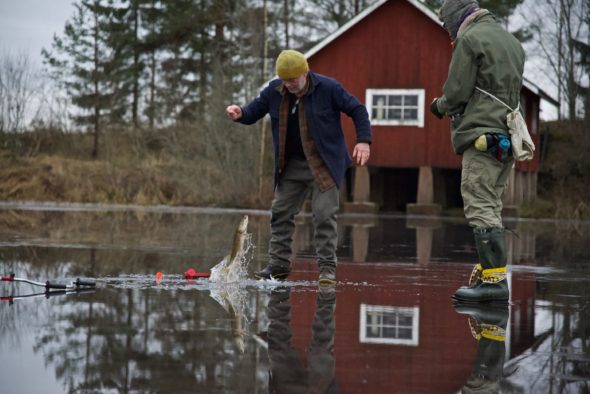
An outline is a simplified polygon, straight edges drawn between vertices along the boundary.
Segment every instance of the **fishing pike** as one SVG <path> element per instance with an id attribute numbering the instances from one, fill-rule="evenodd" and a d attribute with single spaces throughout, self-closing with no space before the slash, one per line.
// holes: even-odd
<path id="1" fill-rule="evenodd" d="M 248 216 L 244 215 L 240 221 L 234 233 L 232 247 L 230 253 L 221 262 L 211 269 L 210 281 L 217 282 L 229 283 L 238 281 L 246 276 L 245 258 L 250 244 L 249 245 L 250 236 L 247 231 L 248 223 Z"/>
<path id="2" fill-rule="evenodd" d="M 251 245 L 250 240 L 251 235 L 247 233 L 248 220 L 248 216 L 244 215 L 238 224 L 234 233 L 233 241 L 231 251 L 221 262 L 211 269 L 210 281 L 218 283 L 220 285 L 210 287 L 210 296 L 218 302 L 229 315 L 233 340 L 240 353 L 244 353 L 246 331 L 244 327 L 247 320 L 247 295 L 244 290 L 240 285 L 241 281 L 247 277 L 247 253 Z"/>
<path id="3" fill-rule="evenodd" d="M 244 215 L 238 225 L 235 232 L 231 252 L 229 256 L 229 260 L 230 264 L 234 264 L 237 257 L 245 252 L 244 248 L 246 241 L 248 237 L 247 229 L 248 223 L 248 216 Z"/>

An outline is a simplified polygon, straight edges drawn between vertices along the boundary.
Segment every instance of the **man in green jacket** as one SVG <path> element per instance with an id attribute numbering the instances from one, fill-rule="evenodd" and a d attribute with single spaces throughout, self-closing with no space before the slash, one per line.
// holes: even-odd
<path id="1" fill-rule="evenodd" d="M 519 104 L 525 56 L 521 45 L 516 38 L 502 27 L 488 10 L 479 8 L 478 3 L 472 0 L 445 0 L 438 15 L 453 42 L 453 54 L 442 96 L 434 99 L 430 106 L 430 111 L 439 118 L 450 116 L 452 124 L 451 138 L 454 151 L 462 156 L 461 190 L 465 215 L 473 229 L 479 262 L 474 269 L 469 285 L 457 290 L 453 298 L 459 301 L 508 301 L 509 293 L 506 277 L 506 258 L 505 235 L 501 217 L 502 199 L 514 160 L 511 154 L 506 117 L 508 110 L 499 100 L 514 108 Z"/>

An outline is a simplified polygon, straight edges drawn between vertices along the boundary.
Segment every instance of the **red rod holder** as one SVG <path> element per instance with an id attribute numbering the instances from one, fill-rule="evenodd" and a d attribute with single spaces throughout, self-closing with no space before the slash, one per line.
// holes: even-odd
<path id="1" fill-rule="evenodd" d="M 198 272 L 193 269 L 194 268 L 190 268 L 184 273 L 185 279 L 207 278 L 211 276 L 210 272 Z"/>

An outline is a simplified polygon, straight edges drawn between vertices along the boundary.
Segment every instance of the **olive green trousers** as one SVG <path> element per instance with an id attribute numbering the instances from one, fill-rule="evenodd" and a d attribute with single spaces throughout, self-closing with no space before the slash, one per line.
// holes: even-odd
<path id="1" fill-rule="evenodd" d="M 510 173 L 515 160 L 511 157 L 504 162 L 500 162 L 489 153 L 480 151 L 471 146 L 463 153 L 461 181 L 461 192 L 464 204 L 464 213 L 471 227 L 484 228 L 503 227 L 501 214 L 503 206 L 502 199 L 508 184 Z"/>
<path id="2" fill-rule="evenodd" d="M 319 269 L 335 269 L 336 265 L 337 233 L 337 227 L 336 214 L 339 208 L 339 191 L 337 186 L 321 193 L 316 183 L 306 161 L 293 159 L 288 161 L 285 170 L 279 179 L 271 209 L 271 237 L 269 245 L 270 264 L 290 268 L 290 259 L 292 252 L 292 238 L 295 226 L 294 217 L 300 210 L 308 194 L 311 193 L 311 206 L 313 218 L 314 242 Z"/>

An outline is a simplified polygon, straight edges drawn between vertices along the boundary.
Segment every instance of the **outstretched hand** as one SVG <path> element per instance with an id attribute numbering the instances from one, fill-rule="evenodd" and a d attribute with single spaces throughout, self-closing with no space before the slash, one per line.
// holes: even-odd
<path id="1" fill-rule="evenodd" d="M 231 105 L 226 108 L 226 114 L 228 118 L 234 121 L 238 120 L 243 116 L 242 111 L 240 107 L 236 105 Z"/>
<path id="2" fill-rule="evenodd" d="M 360 166 L 364 166 L 367 162 L 369 160 L 370 154 L 370 145 L 367 143 L 357 143 L 354 148 L 353 153 L 353 158 L 356 164 Z"/>

